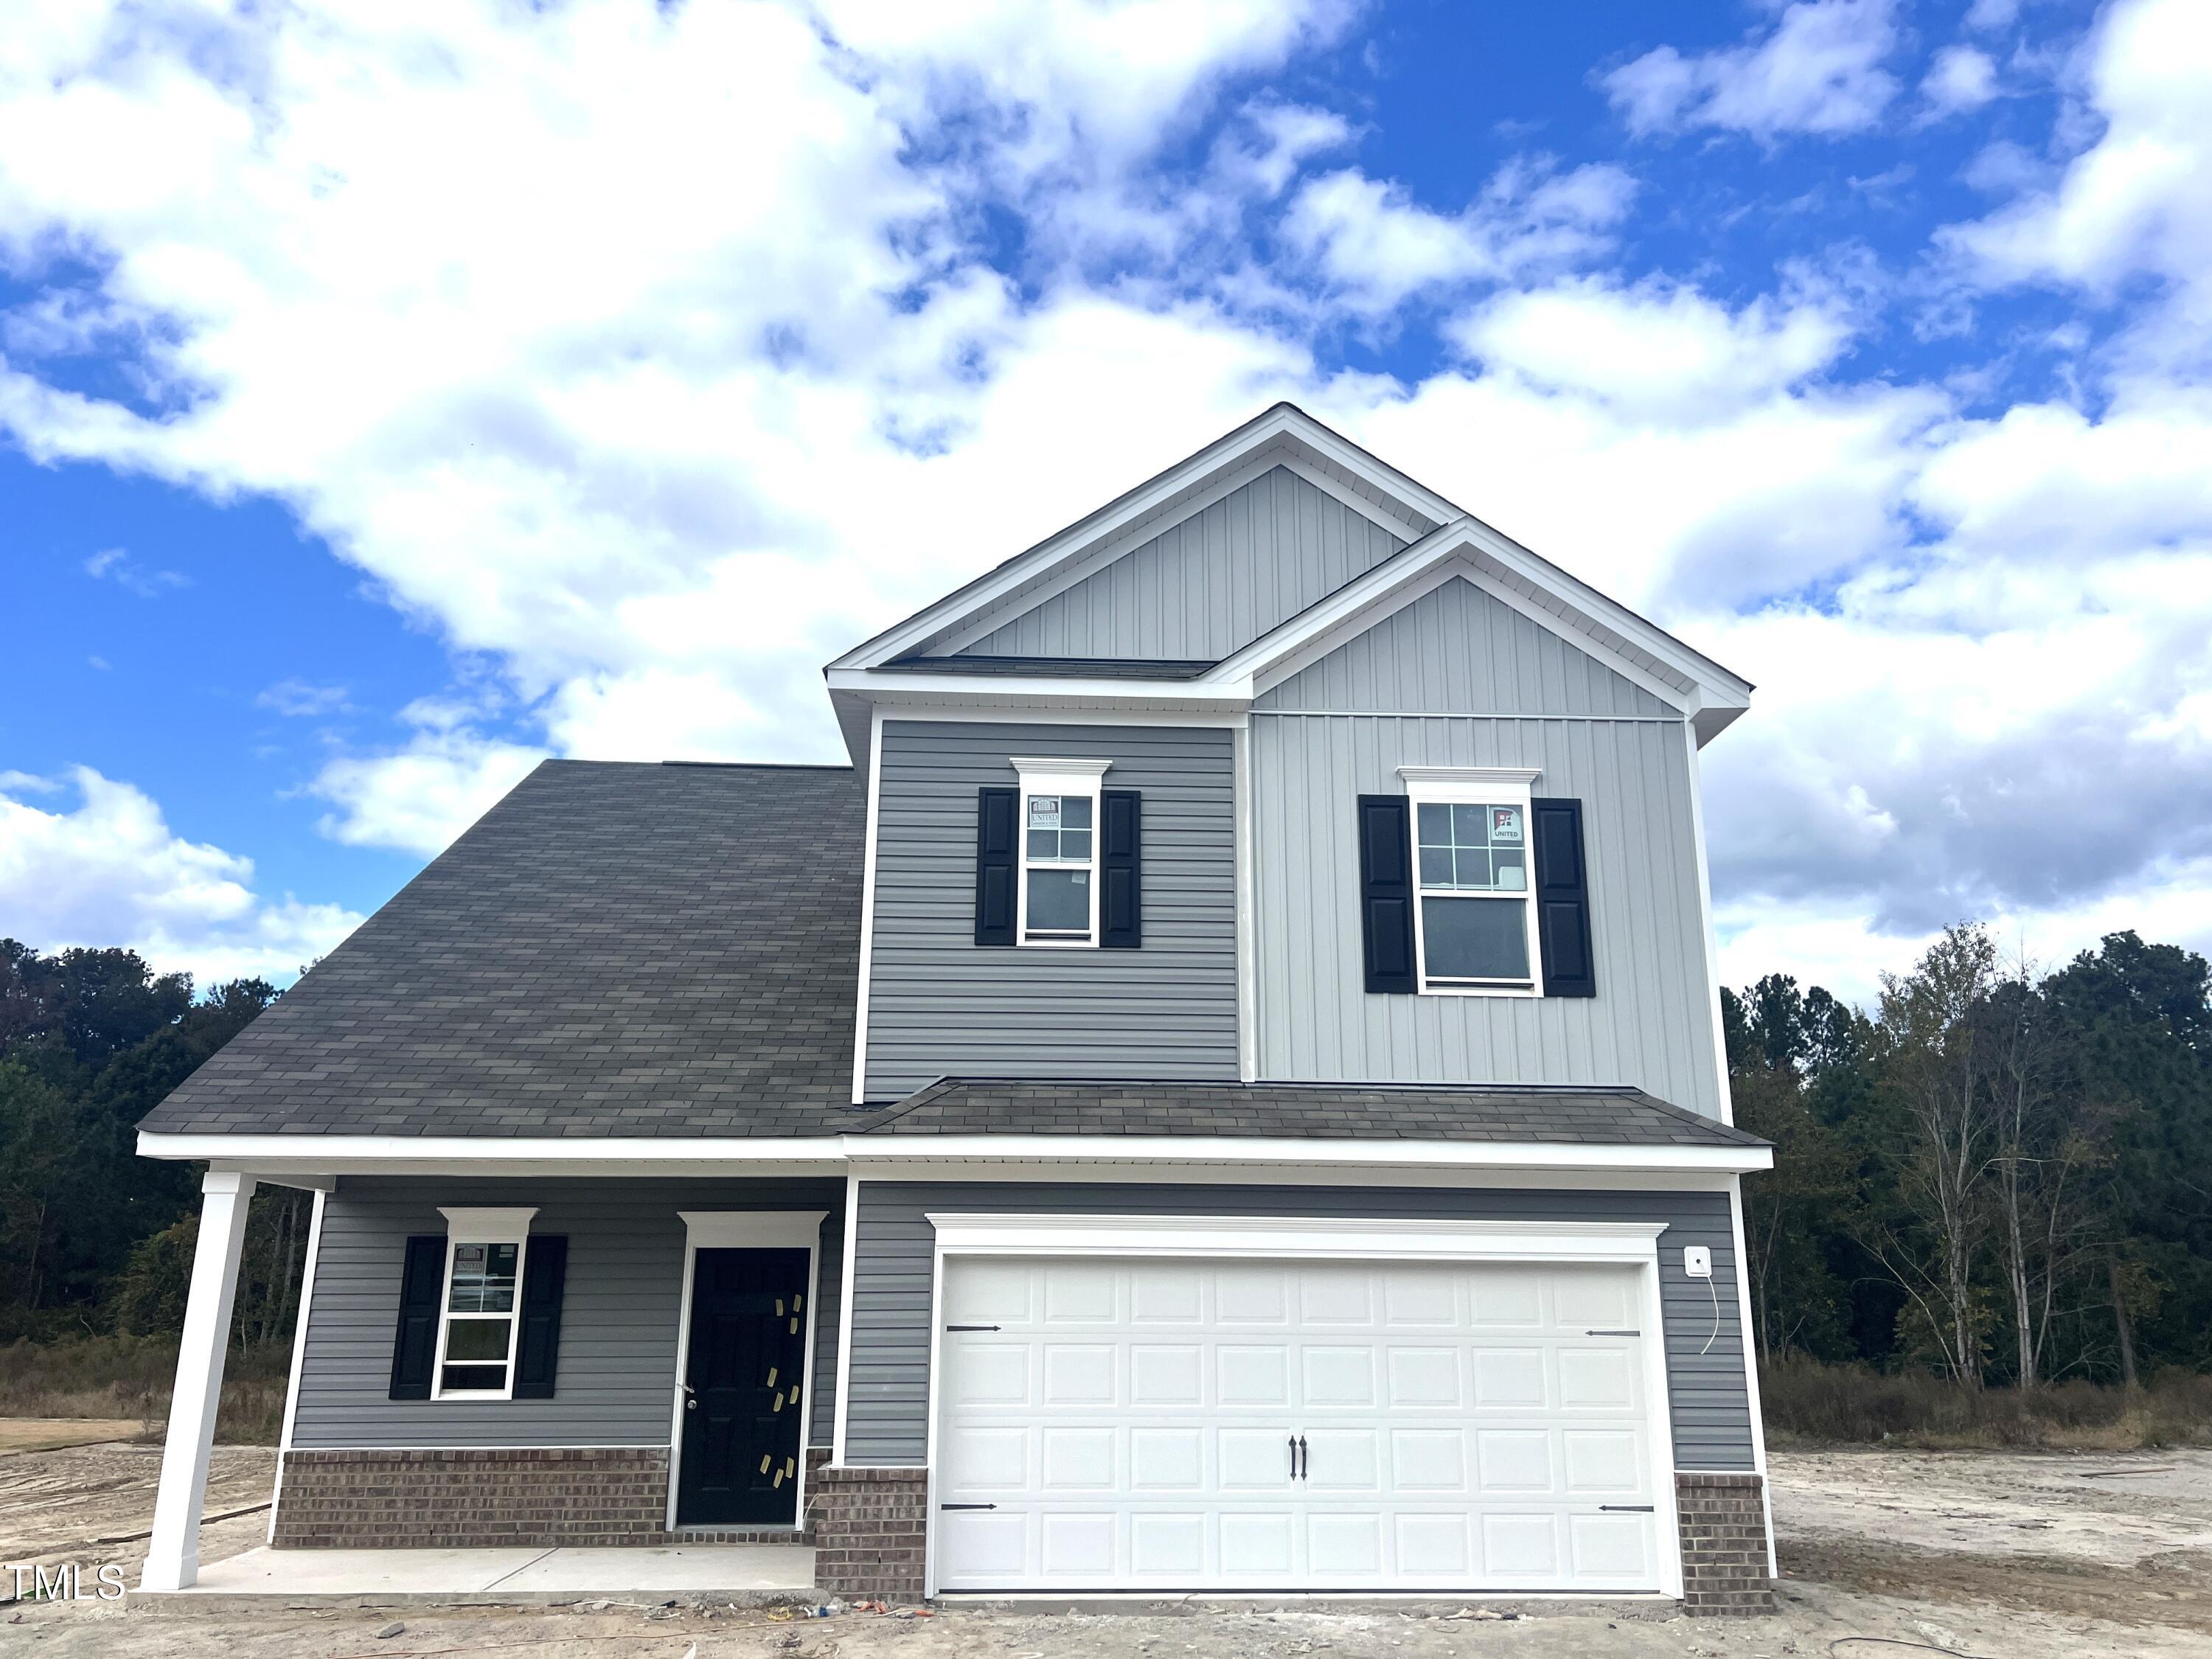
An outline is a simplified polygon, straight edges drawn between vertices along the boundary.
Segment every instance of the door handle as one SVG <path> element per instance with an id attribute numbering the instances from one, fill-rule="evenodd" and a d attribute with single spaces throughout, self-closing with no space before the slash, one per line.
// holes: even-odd
<path id="1" fill-rule="evenodd" d="M 1302 1468 L 1298 1476 L 1299 1480 L 1305 1480 L 1310 1474 L 1310 1453 L 1305 1437 L 1300 1435 L 1296 1442 Z"/>

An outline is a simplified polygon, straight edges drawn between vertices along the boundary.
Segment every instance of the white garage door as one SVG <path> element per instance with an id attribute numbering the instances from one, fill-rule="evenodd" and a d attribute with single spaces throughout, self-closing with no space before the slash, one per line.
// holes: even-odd
<path id="1" fill-rule="evenodd" d="M 1614 1267 L 951 1258 L 946 1262 L 936 1504 L 938 1583 L 944 1589 L 1120 1589 L 1656 1590 L 1662 1570 L 1643 1349 L 1637 1269 Z"/>

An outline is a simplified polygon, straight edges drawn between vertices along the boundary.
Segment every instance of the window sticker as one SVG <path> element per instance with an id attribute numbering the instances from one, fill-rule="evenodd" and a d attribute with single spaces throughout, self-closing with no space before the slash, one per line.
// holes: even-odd
<path id="1" fill-rule="evenodd" d="M 1491 810 L 1491 838 L 1493 842 L 1520 842 L 1522 839 L 1522 814 L 1516 806 L 1493 806 Z"/>

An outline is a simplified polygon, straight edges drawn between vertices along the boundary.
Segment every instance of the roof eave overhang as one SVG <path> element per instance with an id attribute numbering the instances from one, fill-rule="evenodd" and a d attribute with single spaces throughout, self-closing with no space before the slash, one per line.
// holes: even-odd
<path id="1" fill-rule="evenodd" d="M 839 1135 L 755 1138 L 490 1137 L 188 1134 L 139 1133 L 139 1154 L 161 1159 L 198 1161 L 283 1183 L 285 1177 L 452 1173 L 485 1176 L 844 1172 L 854 1164 L 981 1163 L 1302 1167 L 1314 1165 L 1610 1172 L 1750 1173 L 1771 1168 L 1771 1148 L 1762 1146 L 1630 1146 L 1388 1139 L 993 1134 Z"/>

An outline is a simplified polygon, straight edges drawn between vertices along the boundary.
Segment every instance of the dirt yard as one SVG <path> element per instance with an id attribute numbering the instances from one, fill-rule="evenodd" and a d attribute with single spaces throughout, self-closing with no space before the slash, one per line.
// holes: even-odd
<path id="1" fill-rule="evenodd" d="M 442 1613 L 418 1609 L 186 1613 L 92 1604 L 0 1607 L 0 1651 L 75 1659 L 405 1659 L 496 1652 L 505 1659 L 1478 1659 L 1518 1655 L 1540 1659 L 1875 1659 L 1917 1648 L 1996 1659 L 2075 1659 L 2075 1656 L 2212 1656 L 2212 1453 L 2034 1455 L 1852 1451 L 1777 1454 L 1773 1473 L 1784 1581 L 1778 1615 L 1746 1622 L 1559 1611 L 1510 1621 L 1419 1613 L 1179 1609 L 1089 1615 L 952 1608 L 925 1620 L 849 1613 L 830 1620 L 793 1620 L 788 1612 L 626 1605 Z M 106 1444 L 0 1457 L 0 1559 L 133 1559 L 143 1544 L 92 1545 L 147 1527 L 158 1455 L 143 1447 Z M 270 1453 L 253 1448 L 218 1450 L 212 1512 L 266 1502 Z M 210 1525 L 202 1551 L 211 1560 L 260 1541 L 265 1510 Z"/>

